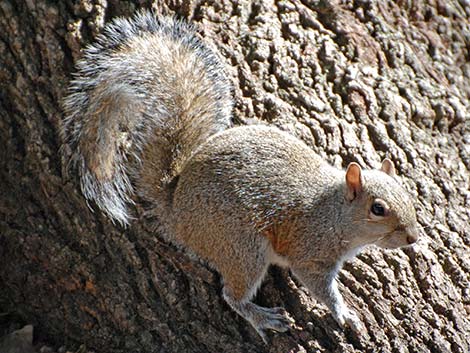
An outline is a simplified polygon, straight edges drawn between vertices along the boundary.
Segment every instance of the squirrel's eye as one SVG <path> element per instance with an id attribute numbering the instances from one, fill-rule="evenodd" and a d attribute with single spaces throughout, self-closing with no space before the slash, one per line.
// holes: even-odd
<path id="1" fill-rule="evenodd" d="M 378 202 L 374 202 L 371 207 L 371 211 L 375 216 L 379 216 L 381 217 L 385 216 L 385 214 L 386 210 L 384 205 L 382 203 Z"/>

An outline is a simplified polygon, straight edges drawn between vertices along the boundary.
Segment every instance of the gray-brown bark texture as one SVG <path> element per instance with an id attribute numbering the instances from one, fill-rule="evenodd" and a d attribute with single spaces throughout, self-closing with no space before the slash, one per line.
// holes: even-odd
<path id="1" fill-rule="evenodd" d="M 168 0 L 151 4 L 144 1 L 68 0 L 59 2 L 2 0 L 0 4 L 0 248 L 0 300 L 2 312 L 15 312 L 53 342 L 84 343 L 97 352 L 466 352 L 470 350 L 470 53 L 470 2 L 462 0 L 370 1 L 240 0 L 202 1 Z M 136 220 L 128 230 L 115 226 L 82 198 L 74 175 L 67 175 L 59 151 L 58 125 L 63 116 L 60 104 L 82 48 L 96 37 L 106 22 L 114 16 L 128 15 L 141 6 L 152 7 L 159 13 L 174 13 L 198 24 L 202 34 L 218 47 L 231 73 L 235 87 L 236 117 L 241 123 L 256 117 L 293 133 L 338 167 L 355 160 L 365 167 L 377 167 L 384 156 L 392 158 L 408 189 L 415 197 L 422 238 L 412 249 L 390 251 L 371 248 L 346 265 L 340 276 L 342 293 L 367 326 L 367 334 L 360 336 L 337 326 L 327 309 L 310 298 L 303 287 L 288 274 L 274 267 L 255 302 L 268 306 L 285 306 L 295 319 L 298 327 L 287 334 L 271 334 L 271 343 L 265 346 L 251 327 L 222 301 L 219 275 L 154 235 L 144 220 Z"/>

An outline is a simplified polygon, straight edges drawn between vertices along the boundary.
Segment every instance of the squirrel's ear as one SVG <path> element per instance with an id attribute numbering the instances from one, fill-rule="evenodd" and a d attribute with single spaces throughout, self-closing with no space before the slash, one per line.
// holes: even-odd
<path id="1" fill-rule="evenodd" d="M 396 175 L 396 171 L 393 162 L 389 159 L 387 158 L 383 160 L 382 165 L 380 170 L 384 172 L 390 176 L 393 177 Z"/>
<path id="2" fill-rule="evenodd" d="M 349 164 L 346 173 L 346 197 L 348 201 L 353 201 L 362 190 L 361 167 L 356 163 L 353 162 Z"/>

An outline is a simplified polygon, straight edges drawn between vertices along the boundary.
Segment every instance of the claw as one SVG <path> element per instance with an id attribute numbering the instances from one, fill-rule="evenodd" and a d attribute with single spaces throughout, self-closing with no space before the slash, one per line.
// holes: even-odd
<path id="1" fill-rule="evenodd" d="M 258 314 L 259 316 L 257 322 L 252 322 L 252 324 L 265 343 L 267 344 L 267 339 L 266 335 L 264 331 L 270 329 L 279 332 L 285 332 L 290 329 L 295 322 L 290 316 L 285 309 L 281 307 L 269 308 L 265 308 L 263 307 Z"/>
<path id="2" fill-rule="evenodd" d="M 260 329 L 256 327 L 255 328 L 256 332 L 257 332 L 265 344 L 268 345 L 268 340 L 266 335 L 263 330 L 264 329 Z"/>

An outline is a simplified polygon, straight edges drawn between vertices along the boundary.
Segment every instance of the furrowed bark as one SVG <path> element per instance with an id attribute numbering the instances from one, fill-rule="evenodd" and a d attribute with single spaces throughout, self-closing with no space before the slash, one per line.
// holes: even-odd
<path id="1" fill-rule="evenodd" d="M 303 139 L 317 152 L 339 167 L 355 161 L 366 167 L 377 167 L 384 157 L 392 158 L 409 191 L 415 196 L 422 237 L 418 245 L 406 250 L 388 251 L 371 248 L 347 263 L 340 276 L 342 293 L 367 326 L 367 334 L 360 336 L 337 326 L 327 309 L 313 300 L 290 274 L 273 267 L 255 302 L 265 306 L 284 306 L 296 320 L 297 328 L 286 334 L 271 334 L 272 343 L 265 346 L 252 328 L 223 302 L 219 274 L 164 241 L 142 217 L 126 230 L 112 223 L 82 197 L 75 175 L 65 173 L 66 165 L 61 158 L 58 128 L 63 115 L 60 105 L 81 49 L 92 41 L 111 17 L 129 15 L 141 6 L 151 7 L 146 1 L 2 1 L 0 5 L 0 243 L 0 312 L 12 312 L 34 325 L 39 339 L 74 345 L 82 343 L 97 352 L 442 352 L 468 352 L 470 343 L 470 148 L 470 5 L 463 1 L 360 1 L 350 2 L 328 1 L 157 1 L 152 5 L 158 13 L 173 14 L 198 24 L 203 35 L 221 51 L 235 84 L 236 118 L 242 123 L 254 118 L 269 122 Z M 135 208 L 140 216 L 141 204 Z"/>

